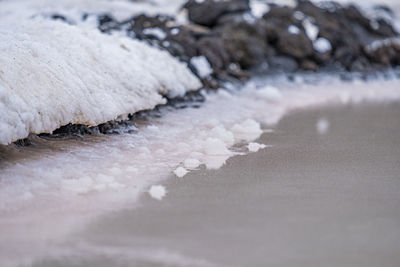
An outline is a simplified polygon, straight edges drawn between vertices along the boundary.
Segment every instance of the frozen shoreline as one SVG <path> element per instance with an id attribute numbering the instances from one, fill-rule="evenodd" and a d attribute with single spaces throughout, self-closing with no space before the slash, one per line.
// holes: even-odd
<path id="1" fill-rule="evenodd" d="M 264 131 L 277 122 L 290 111 L 329 104 L 354 105 L 366 102 L 383 103 L 400 100 L 399 80 L 385 80 L 344 82 L 331 78 L 321 79 L 317 76 L 310 80 L 302 78 L 296 82 L 279 81 L 275 84 L 269 84 L 265 80 L 251 81 L 242 90 L 222 91 L 206 96 L 207 100 L 201 107 L 167 111 L 163 116 L 137 122 L 139 131 L 134 134 L 88 136 L 80 140 L 40 140 L 36 146 L 19 148 L 15 147 L 1 148 L 0 156 L 4 159 L 13 154 L 11 161 L 2 161 L 0 169 L 0 215 L 1 234 L 6 243 L 0 243 L 0 260 L 24 257 L 28 261 L 46 254 L 48 244 L 55 243 L 82 227 L 99 216 L 137 205 L 138 198 L 149 189 L 151 185 L 157 185 L 172 174 L 179 167 L 187 167 L 185 163 L 189 158 L 192 165 L 195 160 L 211 169 L 220 168 L 228 158 L 238 153 L 247 153 L 248 149 L 247 145 L 261 134 L 254 125 L 261 124 Z M 33 250 L 31 242 L 36 242 Z"/>
<path id="2" fill-rule="evenodd" d="M 292 111 L 267 133 L 255 142 L 271 145 L 256 153 L 233 157 L 219 170 L 208 170 L 203 167 L 180 178 L 171 173 L 163 184 L 169 192 L 161 202 L 144 193 L 136 205 L 107 213 L 90 221 L 62 238 L 44 241 L 43 255 L 37 254 L 32 266 L 36 267 L 91 266 L 130 266 L 134 264 L 148 266 L 255 266 L 267 264 L 283 266 L 357 266 L 396 265 L 398 259 L 400 213 L 398 192 L 400 185 L 397 175 L 399 171 L 398 161 L 400 148 L 397 141 L 399 137 L 399 102 L 320 106 L 309 109 Z M 19 250 L 27 240 L 27 235 L 21 233 Z M 322 132 L 320 124 L 322 119 L 328 124 Z"/>

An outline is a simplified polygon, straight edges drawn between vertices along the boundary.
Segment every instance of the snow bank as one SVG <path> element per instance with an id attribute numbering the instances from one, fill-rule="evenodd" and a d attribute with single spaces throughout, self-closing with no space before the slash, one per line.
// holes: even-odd
<path id="1" fill-rule="evenodd" d="M 179 62 L 168 54 L 141 42 L 120 37 L 104 35 L 95 29 L 81 28 L 60 22 L 37 19 L 24 21 L 18 25 L 0 24 L 0 144 L 7 144 L 16 140 L 27 137 L 29 133 L 51 132 L 63 125 L 74 123 L 94 125 L 115 119 L 119 116 L 150 108 L 165 102 L 163 95 L 177 96 L 200 87 L 200 82 L 190 72 L 185 64 Z"/>

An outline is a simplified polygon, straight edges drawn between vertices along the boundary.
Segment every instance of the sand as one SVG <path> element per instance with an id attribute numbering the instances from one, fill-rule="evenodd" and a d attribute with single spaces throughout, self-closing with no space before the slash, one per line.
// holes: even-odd
<path id="1" fill-rule="evenodd" d="M 400 104 L 393 104 L 371 104 L 318 108 L 311 110 L 295 111 L 282 119 L 272 132 L 264 133 L 257 143 L 269 145 L 255 153 L 231 158 L 223 168 L 213 171 L 202 169 L 188 173 L 182 179 L 172 175 L 164 184 L 169 193 L 160 201 L 144 194 L 136 207 L 111 214 L 95 221 L 59 244 L 47 257 L 37 261 L 34 265 L 38 267 L 79 266 L 308 266 L 400 266 Z"/>

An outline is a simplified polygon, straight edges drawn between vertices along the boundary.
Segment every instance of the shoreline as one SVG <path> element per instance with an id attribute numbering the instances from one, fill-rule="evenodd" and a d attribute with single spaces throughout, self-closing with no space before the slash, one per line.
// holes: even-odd
<path id="1" fill-rule="evenodd" d="M 142 194 L 138 207 L 115 212 L 97 219 L 80 231 L 69 236 L 66 243 L 81 243 L 83 253 L 66 250 L 65 255 L 47 256 L 37 261 L 33 266 L 82 266 L 86 264 L 128 266 L 132 263 L 155 266 L 257 266 L 266 264 L 276 266 L 356 266 L 396 265 L 398 258 L 400 216 L 398 190 L 400 183 L 397 178 L 400 147 L 396 146 L 400 124 L 396 117 L 400 110 L 399 102 L 390 104 L 367 104 L 346 107 L 334 106 L 294 111 L 285 116 L 272 132 L 264 134 L 257 142 L 272 146 L 255 153 L 230 158 L 224 167 L 218 170 L 199 169 L 182 178 L 170 176 L 164 183 L 169 193 L 161 202 Z M 329 122 L 329 129 L 323 134 L 319 133 L 316 124 L 322 117 Z M 111 248 L 121 246 L 125 248 L 116 256 Z"/>

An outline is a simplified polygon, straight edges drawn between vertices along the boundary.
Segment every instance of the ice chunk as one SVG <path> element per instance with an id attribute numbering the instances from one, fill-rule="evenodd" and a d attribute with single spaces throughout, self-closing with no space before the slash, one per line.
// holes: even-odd
<path id="1" fill-rule="evenodd" d="M 324 118 L 321 118 L 317 121 L 316 128 L 318 132 L 318 133 L 322 135 L 327 133 L 329 129 L 330 125 L 328 120 Z"/>
<path id="2" fill-rule="evenodd" d="M 277 101 L 281 99 L 282 95 L 280 91 L 275 87 L 271 86 L 266 86 L 257 90 L 257 95 L 260 97 L 273 101 Z"/>
<path id="3" fill-rule="evenodd" d="M 251 152 L 256 152 L 260 150 L 260 149 L 264 149 L 266 146 L 266 145 L 253 142 L 252 142 L 248 144 L 248 150 Z"/>
<path id="4" fill-rule="evenodd" d="M 296 26 L 294 25 L 290 25 L 288 28 L 288 32 L 291 34 L 298 34 L 300 33 L 300 29 Z"/>
<path id="5" fill-rule="evenodd" d="M 330 42 L 326 38 L 320 37 L 313 43 L 313 46 L 316 51 L 320 53 L 324 53 L 328 52 L 332 50 L 332 46 Z"/>
<path id="6" fill-rule="evenodd" d="M 235 124 L 231 129 L 234 135 L 236 140 L 241 141 L 245 141 L 249 142 L 254 140 L 260 137 L 262 133 L 262 131 L 259 123 L 251 119 L 248 119 L 243 122 L 238 124 Z"/>
<path id="7" fill-rule="evenodd" d="M 310 40 L 315 41 L 317 38 L 319 33 L 319 29 L 315 24 L 311 22 L 310 18 L 307 18 L 302 21 L 302 24 L 306 32 L 306 33 Z"/>
<path id="8" fill-rule="evenodd" d="M 210 137 L 205 141 L 204 146 L 205 153 L 208 155 L 229 155 L 233 153 L 228 149 L 226 145 L 222 140 L 215 138 Z"/>
<path id="9" fill-rule="evenodd" d="M 152 35 L 156 37 L 161 40 L 165 39 L 166 38 L 166 34 L 162 29 L 158 28 L 147 28 L 143 30 L 143 34 L 148 35 Z"/>
<path id="10" fill-rule="evenodd" d="M 257 18 L 262 18 L 262 16 L 270 10 L 270 8 L 268 4 L 264 1 L 256 0 L 250 0 L 250 7 L 252 15 Z"/>
<path id="11" fill-rule="evenodd" d="M 232 132 L 225 129 L 226 128 L 221 125 L 217 125 L 219 126 L 216 126 L 211 130 L 209 135 L 212 137 L 222 140 L 227 146 L 232 146 L 234 143 L 234 136 Z"/>
<path id="12" fill-rule="evenodd" d="M 167 192 L 167 191 L 164 186 L 160 185 L 152 185 L 149 191 L 150 196 L 155 199 L 160 200 L 162 200 L 165 196 Z"/>
<path id="13" fill-rule="evenodd" d="M 190 62 L 196 69 L 200 77 L 203 78 L 210 76 L 213 72 L 213 71 L 210 64 L 207 59 L 203 56 L 199 56 L 191 58 Z"/>
<path id="14" fill-rule="evenodd" d="M 190 172 L 185 169 L 186 168 L 181 167 L 178 167 L 178 168 L 174 170 L 174 174 L 178 177 L 181 178 L 183 177 L 188 173 Z"/>
<path id="15" fill-rule="evenodd" d="M 194 169 L 200 166 L 201 162 L 197 159 L 191 158 L 184 160 L 184 164 L 185 168 L 190 169 Z"/>

